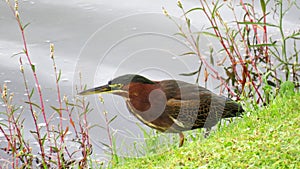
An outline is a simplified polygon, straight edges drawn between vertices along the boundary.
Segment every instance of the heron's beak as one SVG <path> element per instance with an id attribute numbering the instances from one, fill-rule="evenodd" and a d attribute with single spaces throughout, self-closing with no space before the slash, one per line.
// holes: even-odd
<path id="1" fill-rule="evenodd" d="M 123 84 L 108 84 L 106 85 L 101 86 L 94 88 L 93 88 L 80 92 L 79 95 L 88 95 L 102 93 L 110 93 L 119 95 L 123 95 L 121 94 L 127 91 L 122 90 Z"/>
<path id="2" fill-rule="evenodd" d="M 105 85 L 97 87 L 89 89 L 88 89 L 77 94 L 82 95 L 89 95 L 93 94 L 104 93 L 112 91 L 112 87 L 111 89 L 110 85 Z"/>

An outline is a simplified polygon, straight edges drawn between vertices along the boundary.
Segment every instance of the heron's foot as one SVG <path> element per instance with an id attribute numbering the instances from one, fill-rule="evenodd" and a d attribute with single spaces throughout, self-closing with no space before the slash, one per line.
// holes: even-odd
<path id="1" fill-rule="evenodd" d="M 207 128 L 205 128 L 204 134 L 204 138 L 206 138 L 210 135 L 211 129 L 211 127 Z"/>
<path id="2" fill-rule="evenodd" d="M 179 147 L 183 147 L 182 146 L 184 142 L 184 138 L 185 140 L 184 135 L 181 131 L 179 134 L 180 139 L 179 143 Z"/>

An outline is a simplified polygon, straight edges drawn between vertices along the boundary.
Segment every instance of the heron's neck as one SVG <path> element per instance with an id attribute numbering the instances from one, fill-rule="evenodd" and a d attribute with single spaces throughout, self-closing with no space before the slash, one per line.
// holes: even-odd
<path id="1" fill-rule="evenodd" d="M 148 84 L 132 83 L 129 87 L 129 95 L 128 100 L 133 107 L 139 111 L 147 111 L 151 106 L 151 104 L 150 95 L 153 94 L 156 89 L 159 89 L 159 86 L 155 84 Z"/>

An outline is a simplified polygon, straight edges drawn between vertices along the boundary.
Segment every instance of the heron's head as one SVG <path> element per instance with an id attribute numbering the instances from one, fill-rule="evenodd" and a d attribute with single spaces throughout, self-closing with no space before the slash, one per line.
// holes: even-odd
<path id="1" fill-rule="evenodd" d="M 119 95 L 124 96 L 124 95 L 128 95 L 129 85 L 132 83 L 151 84 L 155 84 L 156 83 L 140 75 L 132 74 L 127 74 L 118 77 L 110 81 L 105 85 L 89 89 L 86 90 L 79 93 L 79 95 L 87 95 L 105 93 L 110 93 Z"/>

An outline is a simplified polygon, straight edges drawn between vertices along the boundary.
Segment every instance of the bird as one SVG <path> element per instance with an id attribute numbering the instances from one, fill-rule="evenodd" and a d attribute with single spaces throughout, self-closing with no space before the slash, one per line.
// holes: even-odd
<path id="1" fill-rule="evenodd" d="M 154 81 L 137 74 L 126 74 L 110 80 L 107 84 L 97 87 L 85 90 L 79 93 L 79 95 L 84 95 L 108 93 L 119 96 L 124 98 L 128 109 L 136 118 L 146 125 L 159 131 L 171 133 L 179 133 L 179 148 L 183 145 L 185 139 L 183 132 L 199 128 L 205 128 L 207 131 L 205 138 L 209 133 L 210 129 L 218 123 L 223 118 L 228 118 L 240 116 L 243 114 L 244 110 L 240 104 L 227 97 L 216 94 L 207 89 L 196 84 L 193 84 L 178 80 L 170 79 L 159 81 Z"/>

